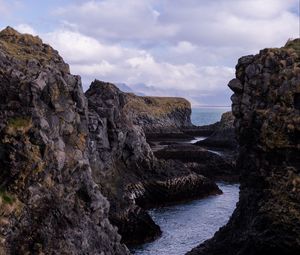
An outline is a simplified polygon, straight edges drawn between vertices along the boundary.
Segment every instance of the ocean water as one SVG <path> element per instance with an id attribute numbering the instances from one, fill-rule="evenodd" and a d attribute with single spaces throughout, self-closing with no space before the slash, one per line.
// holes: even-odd
<path id="1" fill-rule="evenodd" d="M 206 108 L 202 107 L 204 108 L 192 108 L 192 110 L 191 119 L 193 124 L 198 126 L 212 124 L 220 120 L 221 119 L 221 115 L 226 112 L 231 110 L 231 107 L 210 107 Z"/>
<path id="2" fill-rule="evenodd" d="M 162 236 L 153 242 L 142 245 L 134 248 L 130 251 L 136 255 L 182 255 L 206 240 L 212 237 L 219 228 L 226 224 L 236 206 L 239 195 L 239 184 L 234 184 L 218 183 L 218 185 L 223 192 L 223 195 L 211 196 L 204 199 L 196 200 L 187 203 L 160 208 L 154 209 L 149 212 L 153 219 L 161 228 L 162 232 Z"/>

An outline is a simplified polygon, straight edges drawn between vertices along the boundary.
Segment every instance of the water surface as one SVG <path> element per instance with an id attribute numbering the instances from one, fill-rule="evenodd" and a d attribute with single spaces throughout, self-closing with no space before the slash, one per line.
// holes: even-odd
<path id="1" fill-rule="evenodd" d="M 135 255 L 182 255 L 201 243 L 206 240 L 212 237 L 217 230 L 222 226 L 226 224 L 234 209 L 238 200 L 239 188 L 238 184 L 217 183 L 224 194 L 216 196 L 210 196 L 204 199 L 196 200 L 187 203 L 150 210 L 150 214 L 156 223 L 160 226 L 163 233 L 161 237 L 153 242 L 139 246 L 131 250 Z"/>
<path id="2" fill-rule="evenodd" d="M 201 108 L 192 108 L 191 120 L 194 125 L 200 126 L 205 125 L 212 124 L 218 121 L 220 121 L 222 114 L 226 112 L 231 110 L 231 107 L 203 107 Z"/>

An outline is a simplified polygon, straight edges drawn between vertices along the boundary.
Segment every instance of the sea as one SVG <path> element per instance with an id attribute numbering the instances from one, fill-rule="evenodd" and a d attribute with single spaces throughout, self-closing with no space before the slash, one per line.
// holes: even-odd
<path id="1" fill-rule="evenodd" d="M 223 194 L 216 196 L 210 196 L 206 198 L 192 201 L 186 203 L 158 208 L 150 210 L 149 213 L 153 219 L 161 228 L 162 232 L 162 236 L 155 241 L 131 248 L 131 252 L 136 255 L 183 255 L 204 241 L 212 237 L 219 228 L 226 224 L 235 208 L 239 195 L 239 184 L 217 183 Z"/>
<path id="2" fill-rule="evenodd" d="M 191 119 L 193 124 L 197 126 L 207 125 L 212 124 L 220 120 L 223 113 L 228 112 L 226 111 L 231 111 L 231 107 L 229 106 L 227 107 L 210 107 L 192 108 L 192 110 Z"/>
<path id="3" fill-rule="evenodd" d="M 131 252 L 136 255 L 183 255 L 199 244 L 212 237 L 219 228 L 226 224 L 235 208 L 239 195 L 239 184 L 217 183 L 223 194 L 216 196 L 210 196 L 206 198 L 192 201 L 185 203 L 158 208 L 149 210 L 149 213 L 153 219 L 161 228 L 162 232 L 162 236 L 155 241 L 134 247 L 131 247 Z M 193 124 L 199 126 L 212 124 L 220 120 L 223 113 L 231 110 L 230 107 L 205 107 L 200 108 L 193 108 L 191 118 Z"/>

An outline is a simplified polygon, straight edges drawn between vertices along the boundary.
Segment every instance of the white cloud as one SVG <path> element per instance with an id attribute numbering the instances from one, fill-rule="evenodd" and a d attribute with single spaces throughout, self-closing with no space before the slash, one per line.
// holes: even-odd
<path id="1" fill-rule="evenodd" d="M 123 82 L 133 84 L 142 82 L 163 90 L 167 89 L 182 90 L 195 90 L 212 91 L 225 85 L 228 79 L 233 77 L 233 68 L 218 66 L 204 66 L 200 67 L 191 63 L 183 64 L 174 64 L 157 60 L 147 51 L 133 48 L 129 48 L 116 44 L 106 44 L 84 35 L 66 30 L 58 30 L 44 35 L 44 39 L 60 52 L 60 53 L 70 65 L 72 72 L 80 74 L 83 78 L 86 89 L 90 81 L 96 78 L 113 82 Z M 184 43 L 184 47 L 190 48 L 192 45 Z"/>
<path id="2" fill-rule="evenodd" d="M 185 54 L 193 52 L 197 49 L 197 47 L 191 43 L 187 41 L 179 41 L 177 45 L 172 47 L 171 46 L 171 50 L 175 52 L 176 53 L 181 54 Z"/>
<path id="3" fill-rule="evenodd" d="M 142 83 L 154 86 L 153 91 L 165 94 L 169 93 L 177 96 L 184 95 L 197 101 L 194 96 L 198 94 L 205 95 L 228 93 L 226 85 L 234 74 L 234 67 L 239 56 L 257 53 L 261 48 L 270 47 L 277 47 L 283 45 L 289 37 L 298 37 L 298 17 L 295 12 L 299 0 L 178 0 L 174 1 L 148 0 L 76 0 L 67 5 L 61 3 L 58 8 L 53 4 L 49 4 L 51 12 L 58 21 L 55 22 L 45 15 L 43 23 L 52 25 L 42 30 L 48 32 L 40 35 L 44 40 L 58 50 L 64 58 L 70 65 L 72 72 L 82 75 L 86 89 L 92 79 L 96 78 L 113 82 Z M 29 20 L 23 20 L 25 15 L 14 15 L 19 24 L 16 28 L 22 32 L 37 33 L 27 24 L 34 24 Z M 0 0 L 0 13 L 5 11 L 14 10 L 9 1 Z M 37 23 L 35 29 L 39 30 Z M 46 30 L 52 27 L 52 31 Z M 290 11 L 293 6 L 294 12 Z"/>
<path id="4" fill-rule="evenodd" d="M 150 0 L 146 1 L 134 0 L 121 1 L 115 0 L 85 1 L 80 4 L 61 8 L 55 13 L 68 22 L 79 31 L 102 40 L 134 41 L 135 43 L 148 44 L 167 42 L 173 46 L 185 41 L 196 46 L 211 44 L 217 46 L 235 46 L 242 45 L 246 48 L 263 47 L 263 44 L 279 46 L 290 37 L 298 36 L 298 16 L 290 12 L 291 7 L 297 5 L 297 0 L 227 0 L 207 1 L 188 0 L 166 1 Z"/>
<path id="5" fill-rule="evenodd" d="M 20 24 L 16 26 L 15 29 L 21 33 L 26 33 L 34 35 L 37 35 L 37 33 L 34 28 L 27 24 Z"/>
<path id="6" fill-rule="evenodd" d="M 72 28 L 77 28 L 82 33 L 89 35 L 97 36 L 100 39 L 113 39 L 117 40 L 128 39 L 130 40 L 135 39 L 142 40 L 154 38 L 161 38 L 171 36 L 176 33 L 176 26 L 169 24 L 165 25 L 160 23 L 159 20 L 161 13 L 151 6 L 151 1 L 129 0 L 125 1 L 112 0 L 108 1 L 85 1 L 80 5 L 74 5 L 60 8 L 54 13 L 67 22 L 64 24 L 71 24 Z"/>

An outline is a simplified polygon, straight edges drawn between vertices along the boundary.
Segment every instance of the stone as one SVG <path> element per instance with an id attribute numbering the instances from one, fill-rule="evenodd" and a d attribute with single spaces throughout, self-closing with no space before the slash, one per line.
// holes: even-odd
<path id="1" fill-rule="evenodd" d="M 108 211 L 109 205 L 94 182 L 87 155 L 88 148 L 83 138 L 81 146 L 74 147 L 74 140 L 80 140 L 82 132 L 88 133 L 88 128 L 86 120 L 87 107 L 86 100 L 83 96 L 80 80 L 69 73 L 68 66 L 57 53 L 49 46 L 42 43 L 41 39 L 25 34 L 21 34 L 9 27 L 0 32 L 0 95 L 1 99 L 0 104 L 0 137 L 0 182 L 1 190 L 0 194 L 1 202 L 4 195 L 11 210 L 1 205 L 0 220 L 0 254 L 93 254 L 122 255 L 129 254 L 128 249 L 120 243 L 120 238 L 116 230 L 108 220 Z M 73 127 L 65 134 L 64 118 Z"/>
<path id="2" fill-rule="evenodd" d="M 300 210 L 299 206 L 300 202 L 299 190 L 300 160 L 300 120 L 297 100 L 299 92 L 294 84 L 295 79 L 299 83 L 299 78 L 296 74 L 292 76 L 288 75 L 293 67 L 289 63 L 299 64 L 300 39 L 288 41 L 285 47 L 277 49 L 265 49 L 248 61 L 239 61 L 237 68 L 237 75 L 244 87 L 244 91 L 240 94 L 234 91 L 235 99 L 235 104 L 239 105 L 239 111 L 233 111 L 235 118 L 235 128 L 239 145 L 239 154 L 237 162 L 237 166 L 241 171 L 240 199 L 234 212 L 228 223 L 217 232 L 212 239 L 206 241 L 187 254 L 192 255 L 224 255 L 239 254 L 243 255 L 272 254 L 300 254 Z M 296 99 L 296 103 L 282 96 L 277 96 L 280 89 L 282 95 L 290 95 Z M 262 72 L 256 72 L 253 67 L 257 65 L 263 65 Z M 248 82 L 244 79 L 246 72 L 250 73 Z M 247 87 L 256 82 L 257 86 L 247 89 Z M 269 89 L 261 89 L 261 86 L 267 86 Z M 251 98 L 242 102 L 244 97 Z M 281 64 L 287 60 L 287 65 Z M 264 84 L 260 84 L 262 79 Z"/>

